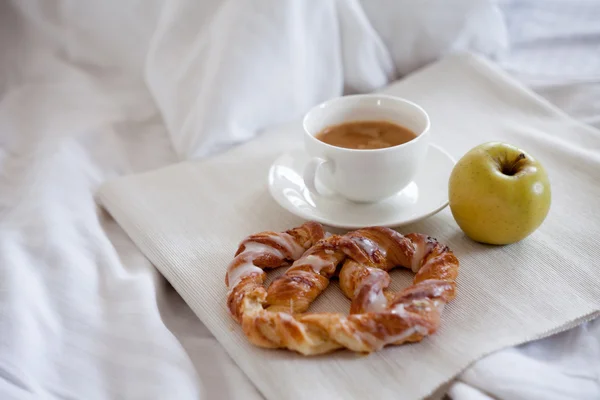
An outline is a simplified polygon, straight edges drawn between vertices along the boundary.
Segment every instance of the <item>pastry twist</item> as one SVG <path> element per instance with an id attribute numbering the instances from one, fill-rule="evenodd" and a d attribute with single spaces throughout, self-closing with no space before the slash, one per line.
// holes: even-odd
<path id="1" fill-rule="evenodd" d="M 387 345 L 419 341 L 437 331 L 443 306 L 454 298 L 459 262 L 450 249 L 429 236 L 413 233 L 404 236 L 391 229 L 380 227 L 369 227 L 345 234 L 326 236 L 320 224 L 309 222 L 283 233 L 265 232 L 253 235 L 243 240 L 227 272 L 226 283 L 229 287 L 228 304 L 230 313 L 241 325 L 250 342 L 258 346 L 268 348 L 285 348 L 307 355 L 320 354 L 343 348 L 358 352 L 374 352 Z M 328 313 L 305 313 L 314 299 L 325 289 L 337 271 L 342 291 L 351 301 L 350 314 Z M 399 266 L 411 269 L 416 274 L 412 286 L 397 293 L 389 291 L 390 278 L 387 271 Z M 266 289 L 262 286 L 265 276 L 264 269 L 282 266 L 292 261 L 292 266 Z"/>

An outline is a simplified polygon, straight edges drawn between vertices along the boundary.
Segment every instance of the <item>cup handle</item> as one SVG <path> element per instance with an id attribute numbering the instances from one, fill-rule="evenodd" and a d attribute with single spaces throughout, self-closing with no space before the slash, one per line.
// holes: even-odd
<path id="1" fill-rule="evenodd" d="M 318 172 L 320 168 L 327 167 L 332 169 L 333 165 L 332 161 L 326 159 L 315 157 L 310 160 L 306 166 L 304 170 L 303 178 L 305 185 L 311 194 L 328 197 L 332 194 L 323 193 L 319 192 L 316 186 L 316 177 Z"/>

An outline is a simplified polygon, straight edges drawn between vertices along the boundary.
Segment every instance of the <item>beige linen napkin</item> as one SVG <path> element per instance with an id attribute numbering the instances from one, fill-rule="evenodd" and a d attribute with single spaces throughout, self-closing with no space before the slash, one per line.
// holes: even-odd
<path id="1" fill-rule="evenodd" d="M 548 335 L 596 316 L 600 308 L 600 222 L 597 208 L 600 197 L 600 132 L 572 120 L 510 79 L 489 63 L 470 55 L 453 55 L 389 87 L 386 92 L 418 102 L 431 114 L 433 140 L 458 158 L 475 145 L 491 140 L 503 140 L 528 150 L 548 168 L 553 190 L 553 204 L 548 218 L 539 230 L 522 242 L 504 247 L 485 246 L 468 240 L 457 227 L 448 208 L 422 222 L 399 229 L 403 233 L 416 231 L 431 234 L 453 249 L 461 261 L 457 298 L 445 308 L 440 332 L 420 343 L 389 348 L 366 357 L 345 352 L 310 358 L 284 351 L 259 349 L 248 344 L 239 327 L 231 320 L 226 310 L 225 270 L 243 236 L 263 230 L 285 230 L 303 222 L 278 206 L 267 193 L 267 169 L 280 152 L 301 147 L 301 127 L 299 122 L 264 133 L 258 139 L 204 162 L 186 162 L 149 173 L 118 179 L 103 185 L 98 198 L 197 314 L 267 399 L 411 399 L 424 398 L 476 360 L 494 351 Z M 349 303 L 334 284 L 318 299 L 313 309 L 347 311 Z M 407 283 L 411 276 L 406 271 L 393 274 L 396 289 Z"/>

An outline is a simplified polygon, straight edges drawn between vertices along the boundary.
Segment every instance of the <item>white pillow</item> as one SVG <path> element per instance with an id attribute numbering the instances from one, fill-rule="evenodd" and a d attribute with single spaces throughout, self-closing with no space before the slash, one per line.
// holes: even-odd
<path id="1" fill-rule="evenodd" d="M 508 47 L 508 38 L 503 15 L 497 2 L 493 0 L 361 0 L 365 13 L 389 50 L 400 76 L 407 74 L 439 58 L 448 52 L 461 51 L 476 52 L 494 58 Z"/>
<path id="2" fill-rule="evenodd" d="M 147 57 L 146 80 L 170 132 L 174 147 L 181 158 L 198 158 L 207 156 L 249 139 L 268 126 L 299 118 L 311 107 L 329 98 L 352 92 L 368 92 L 387 84 L 401 73 L 414 69 L 451 50 L 473 50 L 491 54 L 503 43 L 501 19 L 494 4 L 486 1 L 453 1 L 451 7 L 443 1 L 367 0 L 361 4 L 359 0 L 330 0 L 308 1 L 289 0 L 215 1 L 173 0 L 166 2 Z"/>
<path id="3" fill-rule="evenodd" d="M 310 107 L 329 98 L 343 93 L 345 85 L 353 86 L 354 90 L 368 91 L 383 85 L 393 77 L 393 65 L 387 51 L 367 21 L 358 2 L 354 0 L 325 0 L 313 1 L 279 0 L 227 1 L 209 14 L 205 3 L 189 0 L 174 0 L 167 2 L 148 56 L 146 72 L 147 81 L 170 132 L 174 147 L 182 158 L 199 158 L 216 153 L 234 144 L 246 141 L 268 126 L 300 117 Z"/>

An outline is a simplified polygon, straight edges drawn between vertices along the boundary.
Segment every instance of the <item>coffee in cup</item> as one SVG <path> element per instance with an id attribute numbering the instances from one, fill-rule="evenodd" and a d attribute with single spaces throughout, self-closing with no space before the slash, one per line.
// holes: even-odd
<path id="1" fill-rule="evenodd" d="M 303 120 L 305 149 L 312 158 L 306 166 L 304 173 L 304 184 L 315 195 L 327 196 L 317 190 L 316 179 L 319 175 L 322 181 L 327 187 L 348 200 L 358 202 L 376 202 L 387 198 L 399 192 L 410 184 L 421 167 L 426 156 L 429 143 L 429 117 L 421 107 L 410 101 L 393 96 L 379 94 L 351 95 L 334 98 L 311 109 Z"/>
<path id="2" fill-rule="evenodd" d="M 418 136 L 409 129 L 392 122 L 382 120 L 374 121 L 356 121 L 346 122 L 327 127 L 314 136 L 319 140 L 333 146 L 361 150 L 386 148 L 401 145 L 414 139 Z"/>

